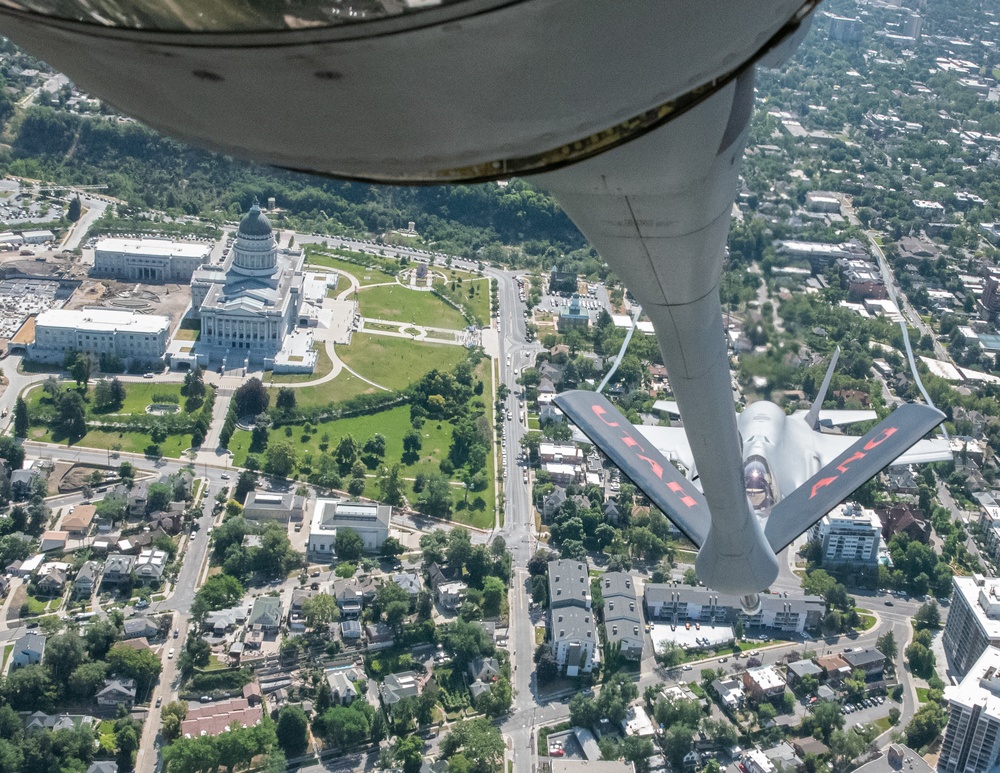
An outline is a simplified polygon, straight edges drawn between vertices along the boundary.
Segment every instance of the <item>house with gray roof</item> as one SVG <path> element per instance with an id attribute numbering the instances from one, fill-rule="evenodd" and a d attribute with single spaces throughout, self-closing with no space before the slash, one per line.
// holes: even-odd
<path id="1" fill-rule="evenodd" d="M 86 773 L 118 773 L 118 767 L 117 762 L 113 761 L 103 760 L 93 762 L 87 769 Z"/>
<path id="2" fill-rule="evenodd" d="M 155 638 L 159 633 L 159 627 L 147 618 L 143 616 L 126 619 L 123 624 L 123 633 L 122 635 L 124 639 L 149 638 Z"/>
<path id="3" fill-rule="evenodd" d="M 130 707 L 134 704 L 136 696 L 136 688 L 134 679 L 111 678 L 106 680 L 103 688 L 97 692 L 96 697 L 99 706 L 116 706 L 123 705 Z"/>
<path id="4" fill-rule="evenodd" d="M 418 696 L 421 690 L 421 686 L 418 675 L 412 671 L 407 671 L 396 674 L 388 674 L 385 679 L 380 691 L 383 703 L 388 707 L 393 706 L 404 698 Z"/>
<path id="5" fill-rule="evenodd" d="M 588 566 L 585 560 L 571 559 L 558 559 L 548 563 L 550 649 L 559 666 L 566 669 L 567 676 L 576 676 L 580 673 L 589 673 L 600 659 L 597 649 L 597 635 L 594 615 L 591 609 L 592 604 Z"/>
<path id="6" fill-rule="evenodd" d="M 364 679 L 364 675 L 354 668 L 338 668 L 326 670 L 326 678 L 331 690 L 335 704 L 348 707 L 359 695 L 356 683 Z"/>
<path id="7" fill-rule="evenodd" d="M 50 568 L 47 572 L 37 579 L 36 584 L 39 592 L 45 595 L 51 596 L 60 595 L 65 588 L 67 577 L 66 572 L 59 568 Z"/>
<path id="8" fill-rule="evenodd" d="M 74 582 L 73 591 L 73 595 L 77 598 L 89 598 L 93 593 L 100 581 L 101 571 L 101 565 L 96 561 L 87 561 L 82 565 L 77 574 Z"/>
<path id="9" fill-rule="evenodd" d="M 283 615 L 281 602 L 280 598 L 267 596 L 255 599 L 247 624 L 249 628 L 256 628 L 265 632 L 276 632 L 280 626 Z"/>
<path id="10" fill-rule="evenodd" d="M 395 573 L 391 575 L 391 581 L 399 586 L 409 594 L 411 604 L 416 601 L 423 587 L 423 583 L 421 577 L 416 572 L 403 572 L 399 573 Z"/>
<path id="11" fill-rule="evenodd" d="M 468 669 L 472 679 L 484 682 L 491 682 L 500 676 L 501 671 L 499 662 L 493 657 L 476 657 L 469 665 Z"/>
<path id="12" fill-rule="evenodd" d="M 824 674 L 824 670 L 810 659 L 804 659 L 788 664 L 787 669 L 787 679 L 790 685 L 798 684 L 805 676 L 812 676 L 819 680 L 823 678 Z"/>
<path id="13" fill-rule="evenodd" d="M 843 659 L 851 666 L 852 670 L 860 670 L 865 673 L 866 680 L 870 680 L 882 677 L 885 663 L 885 657 L 883 653 L 877 649 L 873 648 L 867 648 L 848 653 L 847 651 L 842 655 Z"/>
<path id="14" fill-rule="evenodd" d="M 108 556 L 104 566 L 102 577 L 102 584 L 106 584 L 117 585 L 127 583 L 132 581 L 136 558 L 133 556 L 119 553 L 115 553 Z"/>
<path id="15" fill-rule="evenodd" d="M 59 730 L 66 729 L 71 730 L 80 727 L 94 727 L 97 723 L 94 717 L 89 715 L 73 715 L 65 713 L 59 714 L 47 714 L 37 710 L 25 717 L 25 730 L 29 733 L 41 730 Z"/>
<path id="16" fill-rule="evenodd" d="M 40 664 L 44 656 L 46 641 L 45 635 L 34 631 L 30 631 L 15 640 L 12 656 L 11 667 L 13 669 L 29 665 Z"/>

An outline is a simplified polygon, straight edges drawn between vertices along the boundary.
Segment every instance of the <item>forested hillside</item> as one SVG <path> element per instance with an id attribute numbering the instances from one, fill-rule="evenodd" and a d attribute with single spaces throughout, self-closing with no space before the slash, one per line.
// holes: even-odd
<path id="1" fill-rule="evenodd" d="M 504 188 L 496 184 L 403 188 L 343 182 L 242 163 L 228 157 L 195 150 L 168 139 L 136 123 L 112 118 L 83 116 L 36 105 L 9 125 L 10 151 L 0 158 L 0 169 L 7 173 L 76 184 L 108 184 L 110 194 L 125 199 L 138 208 L 151 208 L 193 215 L 236 217 L 255 195 L 265 200 L 271 196 L 295 219 L 295 226 L 309 230 L 383 233 L 413 220 L 422 236 L 465 255 L 491 243 L 526 244 L 529 252 L 540 254 L 551 244 L 563 251 L 582 247 L 584 239 L 551 198 L 517 179 Z"/>

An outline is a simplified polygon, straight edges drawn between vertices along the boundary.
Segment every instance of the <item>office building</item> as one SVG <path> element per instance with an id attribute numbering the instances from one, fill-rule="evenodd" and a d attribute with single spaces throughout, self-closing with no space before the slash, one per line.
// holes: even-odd
<path id="1" fill-rule="evenodd" d="M 27 345 L 27 359 L 47 363 L 62 363 L 67 352 L 77 351 L 99 358 L 102 354 L 115 355 L 124 363 L 141 363 L 152 364 L 162 362 L 168 342 L 170 323 L 166 316 L 141 314 L 133 312 L 100 308 L 87 308 L 82 310 L 50 309 L 38 314 L 34 327 L 34 340 Z"/>
<path id="2" fill-rule="evenodd" d="M 93 274 L 140 282 L 163 282 L 188 283 L 197 269 L 210 260 L 211 245 L 204 242 L 184 242 L 151 238 L 130 239 L 114 238 L 103 238 L 96 243 Z"/>
<path id="3" fill-rule="evenodd" d="M 365 552 L 377 552 L 388 537 L 392 507 L 373 502 L 343 501 L 331 499 L 318 499 L 312 516 L 307 548 L 308 555 L 311 560 L 332 560 L 335 556 L 335 546 L 338 529 L 349 528 L 358 533 L 362 540 Z"/>
<path id="4" fill-rule="evenodd" d="M 881 522 L 875 512 L 862 507 L 854 503 L 845 503 L 823 517 L 812 529 L 811 539 L 822 546 L 822 562 L 824 566 L 842 564 L 866 565 L 874 566 L 877 561 L 882 529 Z"/>

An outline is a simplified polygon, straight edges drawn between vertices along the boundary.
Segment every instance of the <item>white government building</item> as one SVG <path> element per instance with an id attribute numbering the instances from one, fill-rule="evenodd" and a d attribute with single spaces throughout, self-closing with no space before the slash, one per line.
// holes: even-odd
<path id="1" fill-rule="evenodd" d="M 47 363 L 62 363 L 67 352 L 78 351 L 97 357 L 106 353 L 113 353 L 127 363 L 162 363 L 169 337 L 170 323 L 166 316 L 138 314 L 134 312 L 101 308 L 87 308 L 82 310 L 50 309 L 39 313 L 35 320 L 34 341 L 27 345 L 27 359 Z"/>
<path id="2" fill-rule="evenodd" d="M 303 295 L 303 272 L 304 254 L 301 250 L 279 249 L 270 223 L 256 201 L 240 222 L 232 252 L 221 266 L 204 265 L 195 271 L 191 281 L 192 303 L 190 316 L 200 321 L 200 337 L 188 352 L 172 353 L 173 367 L 193 366 L 219 362 L 226 368 L 261 365 L 276 372 L 312 372 L 317 356 L 312 347 L 312 333 L 298 328 Z"/>
<path id="3" fill-rule="evenodd" d="M 127 239 L 121 238 L 105 238 L 98 241 L 95 248 L 94 274 L 142 282 L 189 282 L 197 268 L 209 261 L 212 247 L 209 243 L 186 242 L 154 238 Z"/>
<path id="4" fill-rule="evenodd" d="M 362 540 L 365 552 L 378 552 L 388 537 L 392 507 L 374 502 L 344 501 L 332 499 L 317 499 L 312 516 L 307 547 L 307 553 L 310 560 L 331 560 L 336 556 L 335 546 L 338 529 L 349 528 L 358 533 Z"/>

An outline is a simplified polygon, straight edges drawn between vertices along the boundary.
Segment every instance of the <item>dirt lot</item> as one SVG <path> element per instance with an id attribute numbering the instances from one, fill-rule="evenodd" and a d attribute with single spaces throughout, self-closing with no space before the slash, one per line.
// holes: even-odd
<path id="1" fill-rule="evenodd" d="M 135 310 L 143 313 L 164 315 L 170 318 L 172 327 L 176 326 L 190 302 L 190 289 L 189 285 L 167 284 L 139 284 L 108 279 L 96 280 L 87 278 L 65 306 L 69 309 L 77 309 L 97 305 L 124 310 Z"/>

